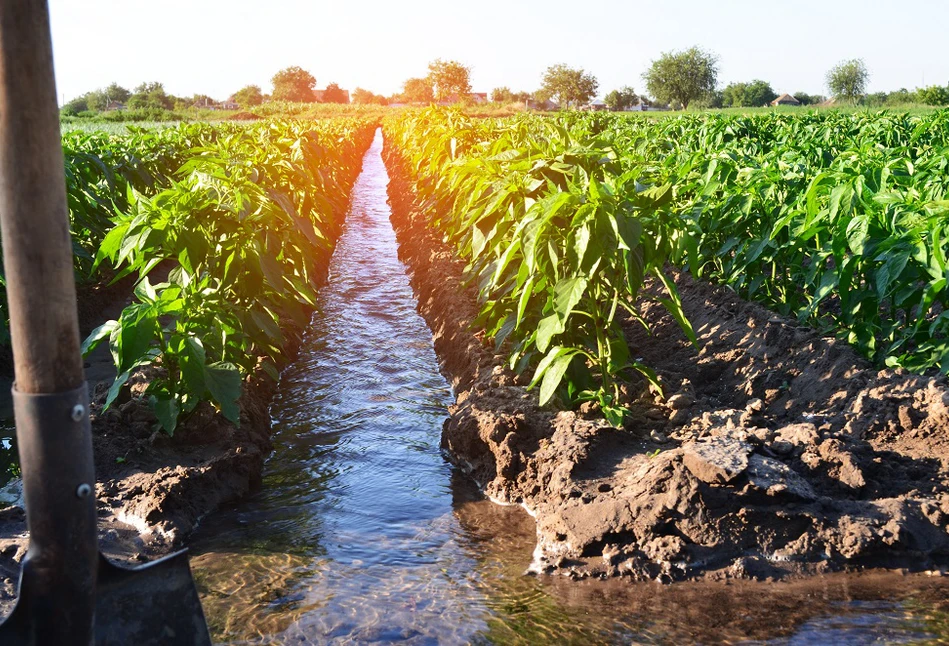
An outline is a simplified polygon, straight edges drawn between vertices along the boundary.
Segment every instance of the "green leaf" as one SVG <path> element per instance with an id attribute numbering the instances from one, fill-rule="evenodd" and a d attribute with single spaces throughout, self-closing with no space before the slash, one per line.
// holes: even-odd
<path id="1" fill-rule="evenodd" d="M 91 271 L 95 271 L 103 260 L 107 258 L 114 259 L 120 248 L 129 226 L 128 222 L 114 226 L 103 239 L 99 246 L 93 266 Z"/>
<path id="2" fill-rule="evenodd" d="M 642 226 L 640 222 L 634 218 L 621 214 L 613 217 L 614 226 L 618 239 L 618 249 L 631 250 L 639 246 L 642 234 Z"/>
<path id="3" fill-rule="evenodd" d="M 103 411 L 108 409 L 118 396 L 120 393 L 122 388 L 131 376 L 131 370 L 118 374 L 113 382 L 108 392 L 106 400 L 103 407 Z"/>
<path id="4" fill-rule="evenodd" d="M 909 260 L 909 253 L 902 252 L 888 254 L 884 263 L 878 269 L 875 276 L 877 297 L 882 300 L 887 294 L 892 281 L 898 279 L 905 268 Z"/>
<path id="5" fill-rule="evenodd" d="M 583 277 L 574 277 L 559 281 L 554 288 L 554 306 L 555 312 L 561 319 L 565 323 L 572 311 L 580 301 L 587 288 L 588 280 Z"/>
<path id="6" fill-rule="evenodd" d="M 118 321 L 110 320 L 101 325 L 92 331 L 82 344 L 81 349 L 82 356 L 86 357 L 104 340 L 110 338 L 111 334 L 118 326 Z"/>
<path id="7" fill-rule="evenodd" d="M 577 259 L 577 268 L 582 267 L 584 257 L 586 253 L 590 240 L 591 234 L 589 225 L 584 224 L 576 229 L 573 238 L 573 249 Z"/>
<path id="8" fill-rule="evenodd" d="M 142 302 L 151 304 L 155 302 L 158 297 L 154 287 L 151 284 L 147 276 L 146 276 L 137 283 L 133 291 L 134 295 Z"/>
<path id="9" fill-rule="evenodd" d="M 556 314 L 552 314 L 540 320 L 536 333 L 536 346 L 540 352 L 546 352 L 553 337 L 558 334 L 562 334 L 565 329 L 564 321 Z"/>
<path id="10" fill-rule="evenodd" d="M 533 291 L 535 276 L 530 275 L 521 290 L 518 299 L 518 303 L 515 321 L 515 329 L 519 328 L 524 316 Z"/>
<path id="11" fill-rule="evenodd" d="M 255 309 L 249 313 L 255 325 L 276 345 L 283 345 L 285 338 L 279 327 L 268 313 L 259 311 Z"/>
<path id="12" fill-rule="evenodd" d="M 556 391 L 577 351 L 564 349 L 563 347 L 544 372 L 539 394 L 539 404 L 544 405 L 551 399 Z"/>
<path id="13" fill-rule="evenodd" d="M 283 270 L 279 263 L 269 254 L 267 250 L 258 248 L 258 257 L 260 268 L 269 286 L 281 294 L 286 294 L 285 283 L 283 276 Z"/>
<path id="14" fill-rule="evenodd" d="M 236 425 L 240 423 L 240 408 L 238 404 L 238 400 L 241 394 L 241 378 L 238 368 L 232 363 L 222 362 L 205 365 L 205 382 L 214 402 L 219 406 L 224 417 Z"/>
<path id="15" fill-rule="evenodd" d="M 864 215 L 857 215 L 849 222 L 846 232 L 849 247 L 854 254 L 859 255 L 863 255 L 869 238 L 869 223 L 868 218 Z"/>
<path id="16" fill-rule="evenodd" d="M 189 393 L 197 397 L 203 397 L 207 388 L 205 377 L 206 352 L 200 339 L 191 335 L 182 339 L 179 363 L 182 374 Z"/>
<path id="17" fill-rule="evenodd" d="M 172 397 L 164 397 L 160 398 L 153 396 L 150 399 L 151 407 L 163 429 L 170 435 L 174 434 L 180 412 L 179 404 L 176 398 Z"/>
<path id="18" fill-rule="evenodd" d="M 658 277 L 665 287 L 669 297 L 668 299 L 661 298 L 659 299 L 667 311 L 671 314 L 694 347 L 699 348 L 697 337 L 691 323 L 686 316 L 682 304 L 681 298 L 674 282 L 663 272 L 661 268 L 657 268 L 654 273 Z"/>
<path id="19" fill-rule="evenodd" d="M 626 409 L 620 406 L 610 405 L 601 406 L 604 417 L 609 424 L 615 428 L 621 428 L 622 426 L 627 412 Z"/>
<path id="20" fill-rule="evenodd" d="M 279 381 L 280 377 L 280 373 L 276 365 L 273 360 L 268 358 L 262 361 L 260 365 L 261 369 L 275 382 Z"/>
<path id="21" fill-rule="evenodd" d="M 471 235 L 472 239 L 472 260 L 476 260 L 484 249 L 486 243 L 486 239 L 479 227 L 476 224 L 471 227 L 472 231 Z"/>
<path id="22" fill-rule="evenodd" d="M 115 331 L 118 337 L 118 357 L 117 368 L 120 372 L 129 370 L 145 359 L 153 343 L 160 334 L 158 323 L 154 308 L 146 304 L 135 304 L 125 308 L 119 318 L 120 325 Z"/>

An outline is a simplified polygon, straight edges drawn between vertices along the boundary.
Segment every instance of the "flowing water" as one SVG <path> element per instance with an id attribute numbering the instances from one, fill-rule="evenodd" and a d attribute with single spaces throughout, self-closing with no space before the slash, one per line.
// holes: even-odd
<path id="1" fill-rule="evenodd" d="M 773 640 L 777 643 L 889 643 L 949 638 L 949 617 L 936 611 L 948 588 L 938 579 L 887 576 L 829 577 L 801 584 L 696 584 L 665 586 L 622 582 L 573 582 L 560 577 L 526 576 L 534 541 L 534 521 L 520 508 L 494 505 L 443 458 L 438 445 L 451 391 L 439 371 L 427 325 L 417 314 L 405 267 L 399 262 L 386 199 L 387 175 L 381 159 L 381 135 L 376 137 L 354 190 L 351 209 L 331 265 L 331 271 L 297 361 L 285 370 L 272 410 L 275 450 L 266 467 L 262 490 L 243 503 L 206 519 L 192 548 L 192 564 L 215 640 L 230 643 L 387 643 L 403 641 L 411 644 L 655 642 Z"/>

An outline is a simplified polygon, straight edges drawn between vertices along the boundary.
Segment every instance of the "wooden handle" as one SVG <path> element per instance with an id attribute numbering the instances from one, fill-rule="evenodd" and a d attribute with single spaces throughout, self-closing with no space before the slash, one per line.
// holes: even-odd
<path id="1" fill-rule="evenodd" d="M 0 224 L 2 228 L 4 263 L 17 389 L 25 393 L 56 393 L 75 389 L 84 382 L 81 354 L 59 118 L 55 86 L 47 0 L 0 0 Z"/>

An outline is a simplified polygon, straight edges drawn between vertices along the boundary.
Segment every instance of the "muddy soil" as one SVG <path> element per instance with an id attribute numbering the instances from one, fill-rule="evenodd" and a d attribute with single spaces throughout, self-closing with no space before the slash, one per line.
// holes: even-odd
<path id="1" fill-rule="evenodd" d="M 610 428 L 594 409 L 577 412 L 538 408 L 536 398 L 470 326 L 477 312 L 476 292 L 461 285 L 462 265 L 426 225 L 396 154 L 387 149 L 390 201 L 402 259 L 410 268 L 421 314 L 429 323 L 443 371 L 454 386 L 457 398 L 443 432 L 443 447 L 450 459 L 469 472 L 495 501 L 524 505 L 537 520 L 537 542 L 532 569 L 580 578 L 618 576 L 665 581 L 704 578 L 768 579 L 830 571 L 869 568 L 897 568 L 945 574 L 949 565 L 949 393 L 945 379 L 875 369 L 848 347 L 721 289 L 677 275 L 685 310 L 699 336 L 700 349 L 693 348 L 661 305 L 646 302 L 644 313 L 652 334 L 631 321 L 626 329 L 632 353 L 657 371 L 665 388 L 662 396 L 643 383 L 628 384 L 631 418 L 623 429 Z"/>
<path id="2" fill-rule="evenodd" d="M 159 425 L 143 393 L 160 368 L 148 367 L 135 372 L 110 410 L 101 410 L 116 372 L 106 343 L 101 345 L 85 360 L 84 371 L 90 389 L 100 551 L 115 561 L 133 563 L 150 561 L 180 549 L 202 518 L 223 505 L 239 500 L 260 484 L 264 461 L 271 451 L 269 406 L 278 384 L 262 370 L 245 381 L 239 402 L 241 414 L 239 427 L 227 421 L 205 402 L 188 417 L 180 421 L 173 438 L 159 431 Z M 21 562 L 29 543 L 21 492 L 16 481 L 4 488 L 3 499 L 14 504 L 0 509 L 0 615 L 13 607 Z M 132 279 L 110 286 L 91 286 L 78 293 L 80 329 L 83 338 L 104 321 L 115 319 L 131 300 Z M 278 369 L 295 358 L 304 331 L 288 320 L 281 327 L 287 342 Z M 4 364 L 0 356 L 0 385 L 7 393 L 12 383 L 12 360 Z M 159 265 L 153 272 L 153 280 L 160 280 L 172 267 Z M 320 283 L 325 281 L 329 262 L 321 268 Z"/>
<path id="3" fill-rule="evenodd" d="M 240 400 L 241 420 L 239 428 L 226 421 L 205 402 L 179 426 L 173 438 L 157 431 L 157 421 L 142 393 L 154 376 L 156 369 L 141 369 L 130 378 L 129 387 L 107 412 L 102 408 L 115 373 L 108 350 L 94 353 L 86 362 L 85 371 L 90 390 L 100 550 L 114 560 L 133 563 L 153 560 L 180 548 L 202 517 L 224 504 L 237 500 L 259 484 L 264 461 L 271 449 L 269 407 L 277 383 L 263 373 L 245 382 Z M 10 608 L 15 598 L 20 563 L 29 543 L 22 498 L 0 511 L 0 613 Z M 105 305 L 97 316 L 101 322 L 116 315 L 128 300 L 126 296 Z M 303 331 L 289 328 L 284 331 L 288 341 L 286 362 L 294 357 Z M 15 482 L 4 491 L 13 498 L 22 493 Z M 85 334 L 92 328 L 81 323 Z"/>

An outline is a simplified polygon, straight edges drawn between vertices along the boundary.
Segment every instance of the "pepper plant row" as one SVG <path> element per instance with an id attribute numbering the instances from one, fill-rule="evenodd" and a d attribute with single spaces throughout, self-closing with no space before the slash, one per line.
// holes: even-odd
<path id="1" fill-rule="evenodd" d="M 211 127 L 204 125 L 178 130 L 150 131 L 132 127 L 127 135 L 110 135 L 103 133 L 68 132 L 62 137 L 67 195 L 77 282 L 84 284 L 101 281 L 102 277 L 91 272 L 97 248 L 119 214 L 128 207 L 127 197 L 130 188 L 147 195 L 167 185 L 171 174 L 183 162 L 188 140 L 199 131 L 209 131 Z M 4 279 L 0 274 L 0 346 L 9 344 L 8 317 Z"/>
<path id="2" fill-rule="evenodd" d="M 173 433 L 181 416 L 193 412 L 201 401 L 211 401 L 229 420 L 238 423 L 242 379 L 260 369 L 277 378 L 276 365 L 286 342 L 280 323 L 292 320 L 304 327 L 337 236 L 350 191 L 372 137 L 374 124 L 366 120 L 341 119 L 316 123 L 276 122 L 240 127 L 205 127 L 202 132 L 180 131 L 189 140 L 185 162 L 168 177 L 168 185 L 155 192 L 140 192 L 131 185 L 126 198 L 128 205 L 99 244 L 93 268 L 108 262 L 121 276 L 136 274 L 135 300 L 115 319 L 95 330 L 83 345 L 87 353 L 103 342 L 109 342 L 118 375 L 109 392 L 106 405 L 111 404 L 136 368 L 154 363 L 162 368 L 146 391 L 163 430 Z"/>
<path id="3" fill-rule="evenodd" d="M 431 223 L 468 263 L 468 276 L 479 286 L 482 308 L 479 322 L 501 347 L 508 340 L 512 367 L 521 372 L 531 369 L 544 403 L 558 391 L 566 402 L 597 399 L 611 422 L 621 419 L 615 380 L 632 369 L 653 378 L 650 370 L 631 357 L 615 316 L 620 308 L 641 322 L 636 303 L 645 277 L 653 275 L 666 287 L 663 302 L 694 343 L 694 336 L 664 268 L 668 262 L 701 278 L 727 284 L 743 295 L 843 338 L 878 363 L 921 371 L 933 368 L 949 371 L 949 269 L 949 110 L 929 115 L 815 113 L 748 116 L 688 115 L 657 120 L 616 115 L 576 114 L 548 118 L 527 116 L 476 121 L 455 112 L 433 109 L 387 120 L 386 141 L 399 152 Z"/>
<path id="4" fill-rule="evenodd" d="M 874 362 L 921 372 L 933 368 L 949 373 L 949 122 L 949 110 L 923 116 L 883 113 L 844 114 L 832 111 L 817 114 L 720 117 L 688 116 L 658 121 L 585 118 L 587 128 L 603 128 L 622 152 L 622 164 L 644 182 L 663 182 L 673 186 L 675 210 L 683 232 L 680 260 L 694 275 L 727 284 L 740 294 L 846 340 Z"/>
<path id="5" fill-rule="evenodd" d="M 468 263 L 467 274 L 479 287 L 482 305 L 479 321 L 499 346 L 509 342 L 511 367 L 519 373 L 532 369 L 534 385 L 539 385 L 542 404 L 559 392 L 566 402 L 597 401 L 609 421 L 619 425 L 624 414 L 619 399 L 620 377 L 634 370 L 656 383 L 654 372 L 631 355 L 617 315 L 623 310 L 641 322 L 638 302 L 646 277 L 654 276 L 665 285 L 666 295 L 660 299 L 694 343 L 695 335 L 684 316 L 674 283 L 663 270 L 679 244 L 680 230 L 672 207 L 672 187 L 668 184 L 642 184 L 623 167 L 612 143 L 581 125 L 573 128 L 560 121 L 527 116 L 504 120 L 473 120 L 456 111 L 429 110 L 386 121 L 387 142 L 398 150 L 433 226 L 440 230 Z"/>

